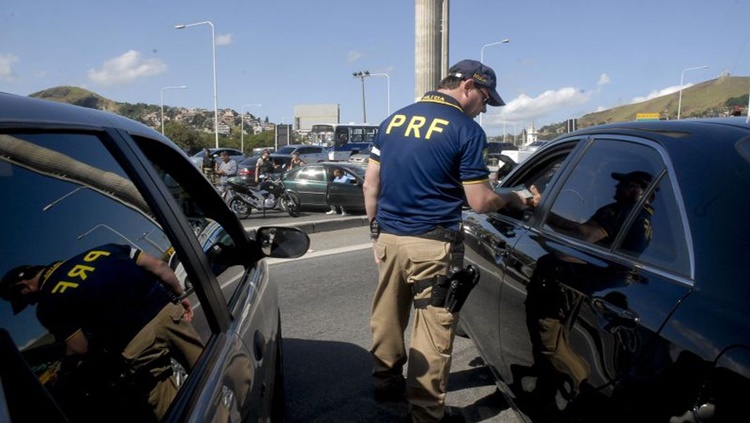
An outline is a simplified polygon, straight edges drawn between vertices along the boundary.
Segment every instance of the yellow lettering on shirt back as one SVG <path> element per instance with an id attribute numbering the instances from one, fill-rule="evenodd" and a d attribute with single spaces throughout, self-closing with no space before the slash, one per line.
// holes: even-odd
<path id="1" fill-rule="evenodd" d="M 448 120 L 436 118 L 432 119 L 428 124 L 427 117 L 415 115 L 410 118 L 407 125 L 407 116 L 400 114 L 393 116 L 386 129 L 386 134 L 389 134 L 398 128 L 402 128 L 406 124 L 404 129 L 403 136 L 415 138 L 422 138 L 422 130 L 426 125 L 427 129 L 424 135 L 424 139 L 429 140 L 434 133 L 442 133 L 444 128 L 450 124 Z"/>
<path id="2" fill-rule="evenodd" d="M 449 121 L 441 119 L 434 119 L 431 123 L 429 128 L 427 131 L 425 139 L 430 139 L 433 132 L 437 132 L 442 133 L 443 131 L 443 127 L 448 125 Z"/>
<path id="3" fill-rule="evenodd" d="M 77 283 L 63 281 L 59 281 L 52 290 L 52 293 L 64 293 L 65 290 L 69 288 L 76 288 L 80 285 Z"/>
<path id="4" fill-rule="evenodd" d="M 405 122 L 406 120 L 406 116 L 404 115 L 398 114 L 400 115 L 395 115 L 391 120 L 386 130 L 386 134 L 390 134 L 392 128 L 398 127 L 402 126 Z"/>
<path id="5" fill-rule="evenodd" d="M 87 272 L 92 272 L 96 269 L 91 266 L 86 266 L 78 264 L 73 267 L 67 274 L 67 276 L 74 278 L 78 277 L 82 280 L 86 280 L 87 276 Z"/>
<path id="6" fill-rule="evenodd" d="M 97 259 L 101 256 L 109 256 L 111 252 L 105 251 L 100 251 L 94 250 L 87 253 L 88 254 L 84 257 L 84 261 L 87 262 L 95 261 Z"/>

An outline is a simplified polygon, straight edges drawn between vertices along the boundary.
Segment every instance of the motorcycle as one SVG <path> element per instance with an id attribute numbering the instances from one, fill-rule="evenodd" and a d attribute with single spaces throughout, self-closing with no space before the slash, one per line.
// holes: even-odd
<path id="1" fill-rule="evenodd" d="M 261 182 L 256 186 L 251 186 L 240 179 L 236 177 L 227 179 L 227 183 L 234 195 L 229 199 L 228 204 L 230 208 L 240 219 L 244 219 L 248 217 L 254 209 L 262 212 L 264 217 L 266 210 L 279 209 L 286 212 L 292 217 L 298 217 L 300 213 L 299 209 L 300 203 L 299 198 L 297 194 L 286 189 L 281 179 L 273 179 L 263 176 Z"/>

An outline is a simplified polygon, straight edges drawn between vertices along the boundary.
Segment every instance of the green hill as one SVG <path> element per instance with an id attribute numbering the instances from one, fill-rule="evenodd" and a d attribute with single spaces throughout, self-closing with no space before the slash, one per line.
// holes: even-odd
<path id="1" fill-rule="evenodd" d="M 743 77 L 721 76 L 721 77 L 694 85 L 682 90 L 682 102 L 680 110 L 680 118 L 725 116 L 732 112 L 733 106 L 740 106 L 743 115 L 747 115 L 748 97 L 750 90 L 750 77 Z M 658 113 L 661 119 L 676 119 L 679 100 L 679 91 L 671 94 L 651 99 L 643 102 L 621 106 L 598 112 L 587 114 L 578 118 L 578 129 L 601 124 L 636 120 L 638 113 Z M 550 139 L 566 131 L 566 122 L 540 127 L 540 138 Z"/>
<path id="2" fill-rule="evenodd" d="M 737 77 L 723 76 L 716 79 L 697 84 L 682 90 L 682 101 L 680 109 L 681 118 L 718 116 L 728 114 L 735 102 L 731 99 L 744 98 L 744 104 L 738 101 L 736 103 L 747 107 L 747 98 L 750 91 L 750 77 Z M 579 118 L 579 127 L 585 127 L 600 124 L 635 120 L 638 113 L 659 113 L 662 119 L 676 119 L 679 102 L 679 91 L 671 94 L 655 98 L 644 102 L 617 107 L 605 111 L 588 114 Z"/>
<path id="3" fill-rule="evenodd" d="M 38 98 L 65 103 L 116 113 L 120 110 L 118 103 L 100 96 L 90 91 L 81 88 L 68 86 L 61 86 L 40 91 L 31 94 L 30 97 Z"/>

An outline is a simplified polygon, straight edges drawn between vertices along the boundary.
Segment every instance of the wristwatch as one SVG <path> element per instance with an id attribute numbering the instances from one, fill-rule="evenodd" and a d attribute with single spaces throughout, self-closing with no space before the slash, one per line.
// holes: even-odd
<path id="1" fill-rule="evenodd" d="M 378 239 L 380 232 L 379 224 L 378 224 L 377 220 L 373 218 L 370 222 L 370 236 L 372 240 L 374 240 Z"/>

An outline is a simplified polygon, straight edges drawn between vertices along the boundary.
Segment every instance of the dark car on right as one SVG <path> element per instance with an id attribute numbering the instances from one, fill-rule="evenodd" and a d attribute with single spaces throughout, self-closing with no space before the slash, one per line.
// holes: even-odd
<path id="1" fill-rule="evenodd" d="M 745 262 L 750 258 L 750 220 L 744 215 L 750 208 L 750 129 L 746 118 L 613 123 L 569 133 L 551 142 L 516 167 L 500 184 L 497 190 L 528 190 L 539 202 L 526 210 L 504 209 L 485 214 L 464 211 L 465 260 L 480 267 L 481 278 L 462 308 L 458 334 L 472 338 L 504 395 L 528 422 L 736 422 L 747 414 L 746 397 L 750 389 L 750 289 Z"/>

